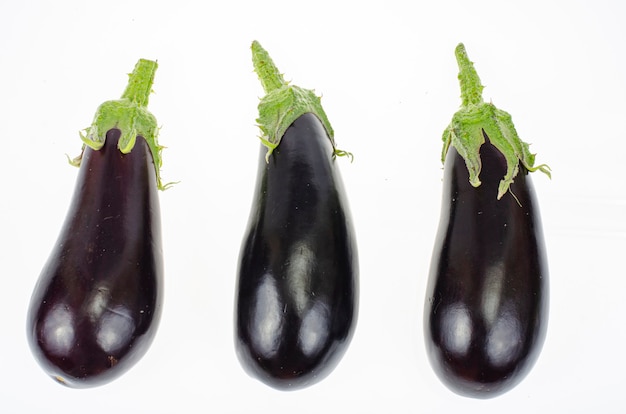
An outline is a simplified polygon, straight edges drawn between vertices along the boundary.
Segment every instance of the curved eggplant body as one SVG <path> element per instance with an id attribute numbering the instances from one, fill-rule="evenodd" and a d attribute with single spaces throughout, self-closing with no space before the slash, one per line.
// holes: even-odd
<path id="1" fill-rule="evenodd" d="M 28 317 L 28 339 L 35 357 L 48 374 L 63 384 L 78 388 L 101 385 L 116 378 L 126 371 L 144 355 L 155 336 L 161 312 L 163 272 L 159 205 L 154 166 L 149 148 L 144 139 L 140 137 L 131 153 L 124 155 L 116 147 L 121 132 L 115 129 L 107 132 L 105 144 L 100 151 L 85 148 L 70 209 L 58 240 L 40 276 L 31 299 Z"/>
<path id="2" fill-rule="evenodd" d="M 441 217 L 431 265 L 425 310 L 425 332 L 427 352 L 435 372 L 452 391 L 465 396 L 477 398 L 491 398 L 510 390 L 524 378 L 538 357 L 545 338 L 548 314 L 548 271 L 539 213 L 530 176 L 522 165 L 509 193 L 497 201 L 498 185 L 506 170 L 505 159 L 487 139 L 480 151 L 482 166 L 480 177 L 482 183 L 477 189 L 470 185 L 468 172 L 464 161 L 453 146 L 449 148 L 444 167 L 444 184 Z"/>
<path id="3" fill-rule="evenodd" d="M 325 377 L 332 371 L 346 350 L 353 335 L 357 316 L 358 286 L 358 259 L 352 224 L 339 173 L 332 157 L 333 149 L 324 128 L 315 115 L 305 113 L 291 125 L 267 162 L 263 149 L 260 156 L 257 185 L 247 232 L 242 245 L 236 296 L 235 322 L 236 326 L 236 348 L 239 359 L 248 373 L 274 388 L 291 390 L 313 384 Z"/>

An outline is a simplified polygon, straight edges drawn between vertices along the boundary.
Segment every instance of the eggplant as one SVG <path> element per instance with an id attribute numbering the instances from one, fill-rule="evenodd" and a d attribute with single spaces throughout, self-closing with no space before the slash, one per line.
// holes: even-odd
<path id="1" fill-rule="evenodd" d="M 546 250 L 538 204 L 529 172 L 540 170 L 550 176 L 549 166 L 534 166 L 534 155 L 528 152 L 528 145 L 519 139 L 508 114 L 482 101 L 480 80 L 466 54 L 464 46 L 460 44 L 456 51 L 460 72 L 463 106 L 444 133 L 444 170 L 441 215 L 434 246 L 426 294 L 424 317 L 426 351 L 434 371 L 443 383 L 455 393 L 472 398 L 492 398 L 511 390 L 528 374 L 538 358 L 546 337 L 549 308 L 549 276 Z"/>
<path id="2" fill-rule="evenodd" d="M 247 227 L 241 247 L 236 290 L 235 321 L 235 346 L 238 357 L 246 372 L 274 389 L 295 390 L 315 384 L 331 373 L 345 353 L 354 334 L 358 310 L 358 262 L 356 241 L 346 196 L 336 161 L 336 155 L 350 155 L 336 148 L 322 107 L 305 106 L 284 117 L 294 119 L 271 130 L 285 128 L 282 136 L 270 135 L 263 114 L 267 113 L 266 102 L 275 103 L 277 94 L 294 95 L 288 89 L 299 87 L 286 84 L 263 48 L 255 41 L 252 46 L 255 68 L 264 86 L 274 84 L 266 88 L 267 95 L 258 106 L 262 117 L 258 120 L 263 133 L 255 192 Z M 296 96 L 310 95 L 313 103 L 320 101 L 310 90 L 297 89 Z"/>
<path id="3" fill-rule="evenodd" d="M 71 203 L 57 241 L 42 270 L 31 297 L 27 321 L 28 342 L 35 358 L 47 374 L 60 383 L 73 388 L 84 388 L 102 385 L 115 379 L 130 369 L 148 350 L 155 336 L 162 311 L 163 291 L 163 258 L 158 190 L 167 187 L 161 184 L 159 171 L 161 147 L 156 143 L 156 121 L 146 108 L 157 63 L 142 59 L 137 64 L 122 99 L 106 102 L 98 109 L 93 124 L 82 137 L 84 143 L 81 155 L 73 160 L 79 171 Z"/>

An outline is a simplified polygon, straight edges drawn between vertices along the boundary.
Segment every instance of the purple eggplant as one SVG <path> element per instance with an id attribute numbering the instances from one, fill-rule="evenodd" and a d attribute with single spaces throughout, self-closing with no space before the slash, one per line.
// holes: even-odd
<path id="1" fill-rule="evenodd" d="M 346 196 L 336 162 L 336 155 L 349 155 L 335 148 L 331 129 L 317 98 L 312 92 L 285 83 L 265 51 L 256 41 L 252 47 L 255 67 L 268 95 L 259 105 L 260 117 L 259 121 L 263 134 L 256 189 L 248 225 L 241 249 L 236 294 L 235 325 L 235 341 L 238 357 L 248 373 L 273 388 L 284 390 L 293 390 L 312 385 L 330 374 L 346 351 L 355 330 L 358 300 L 358 263 L 356 243 Z M 290 110 L 280 104 L 294 96 L 309 102 L 295 102 Z M 270 115 L 277 106 L 282 123 Z M 285 132 L 279 135 L 271 134 L 278 129 Z"/>
<path id="2" fill-rule="evenodd" d="M 128 87 L 120 100 L 106 102 L 99 108 L 92 125 L 82 137 L 84 143 L 81 155 L 73 161 L 79 170 L 73 197 L 58 239 L 40 275 L 33 292 L 28 313 L 28 340 L 36 360 L 51 377 L 69 387 L 82 388 L 102 385 L 120 376 L 135 364 L 146 352 L 154 339 L 162 310 L 163 288 L 163 260 L 158 190 L 166 187 L 161 184 L 159 171 L 161 147 L 156 143 L 157 120 L 146 110 L 157 62 L 140 60 L 130 76 Z"/>
<path id="3" fill-rule="evenodd" d="M 528 145 L 518 138 L 509 115 L 482 101 L 482 86 L 463 46 L 458 45 L 456 52 L 459 63 L 463 105 L 444 134 L 443 158 L 444 162 L 443 195 L 440 221 L 433 252 L 424 313 L 426 348 L 433 369 L 445 385 L 458 394 L 475 398 L 492 398 L 510 390 L 526 376 L 538 358 L 546 336 L 549 302 L 548 266 L 539 209 L 529 172 L 539 170 L 550 175 L 547 165 L 534 166 L 534 155 L 528 151 Z"/>

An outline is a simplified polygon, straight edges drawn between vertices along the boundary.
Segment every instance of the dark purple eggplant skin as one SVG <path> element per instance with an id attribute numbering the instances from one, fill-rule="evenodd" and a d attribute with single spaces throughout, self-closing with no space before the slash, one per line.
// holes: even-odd
<path id="1" fill-rule="evenodd" d="M 163 268 L 160 213 L 155 167 L 148 145 L 142 137 L 137 137 L 136 145 L 129 154 L 123 154 L 116 148 L 121 131 L 114 129 L 107 132 L 104 147 L 97 151 L 85 147 L 72 201 L 58 240 L 40 275 L 31 299 L 27 322 L 29 344 L 38 362 L 50 376 L 65 385 L 76 389 L 102 385 L 122 375 L 144 355 L 154 338 L 161 314 L 163 290 Z"/>
<path id="2" fill-rule="evenodd" d="M 512 389 L 527 375 L 537 359 L 544 342 L 548 319 L 548 269 L 542 227 L 536 198 L 530 175 L 522 165 L 509 193 L 497 200 L 498 186 L 506 170 L 505 158 L 487 139 L 480 151 L 482 166 L 480 177 L 482 184 L 475 188 L 469 183 L 469 175 L 465 162 L 454 147 L 450 147 L 444 164 L 443 193 L 441 216 L 433 253 L 425 304 L 425 338 L 427 353 L 435 372 L 444 384 L 456 393 L 468 397 L 485 399 L 495 397 Z"/>
<path id="3" fill-rule="evenodd" d="M 309 386 L 325 378 L 336 366 L 348 347 L 355 329 L 358 304 L 358 263 L 356 242 L 342 181 L 336 166 L 331 143 L 319 119 L 313 114 L 307 113 L 298 118 L 287 130 L 280 143 L 266 163 L 265 148 L 261 150 L 255 194 L 247 229 L 241 248 L 236 291 L 235 328 L 236 351 L 242 365 L 249 374 L 275 389 L 294 390 Z"/>

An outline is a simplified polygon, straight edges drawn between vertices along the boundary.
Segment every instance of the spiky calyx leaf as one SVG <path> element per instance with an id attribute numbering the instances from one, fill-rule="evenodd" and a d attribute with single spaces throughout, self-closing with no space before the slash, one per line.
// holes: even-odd
<path id="1" fill-rule="evenodd" d="M 314 91 L 289 84 L 278 70 L 268 53 L 258 42 L 254 41 L 251 46 L 254 69 L 257 74 L 266 94 L 261 100 L 258 106 L 259 114 L 257 122 L 262 134 L 260 138 L 263 144 L 267 147 L 266 160 L 269 160 L 270 155 L 279 144 L 284 134 L 290 125 L 303 114 L 312 113 L 320 119 L 327 133 L 332 145 L 335 156 L 345 156 L 352 157 L 351 153 L 337 149 L 334 140 L 334 132 L 321 104 L 321 98 L 316 95 Z"/>
<path id="2" fill-rule="evenodd" d="M 534 167 L 535 155 L 530 152 L 529 145 L 520 139 L 513 124 L 510 114 L 497 108 L 491 103 L 485 103 L 482 98 L 483 87 L 472 63 L 469 59 L 463 44 L 458 44 L 455 53 L 459 68 L 459 79 L 461 90 L 462 106 L 454 115 L 450 124 L 443 133 L 443 140 L 442 161 L 444 161 L 450 145 L 454 146 L 457 151 L 464 159 L 469 172 L 470 182 L 475 188 L 481 184 L 479 177 L 481 169 L 481 162 L 479 153 L 481 145 L 485 142 L 485 134 L 490 142 L 503 154 L 507 163 L 507 171 L 499 185 L 497 199 L 501 199 L 509 190 L 518 172 L 520 162 L 530 173 L 539 170 L 550 177 L 551 173 L 550 168 L 544 164 Z"/>
<path id="3" fill-rule="evenodd" d="M 104 102 L 98 108 L 91 125 L 79 134 L 84 144 L 94 150 L 100 150 L 104 144 L 107 132 L 112 129 L 118 129 L 121 133 L 117 148 L 124 154 L 130 153 L 134 147 L 138 136 L 142 137 L 146 140 L 152 155 L 156 173 L 158 188 L 163 190 L 171 185 L 170 183 L 164 185 L 161 180 L 160 173 L 162 162 L 161 154 L 163 147 L 158 144 L 158 128 L 156 119 L 147 109 L 156 70 L 158 66 L 156 61 L 140 59 L 137 63 L 132 73 L 129 74 L 129 81 L 121 99 Z M 70 161 L 73 165 L 80 166 L 82 154 Z"/>

